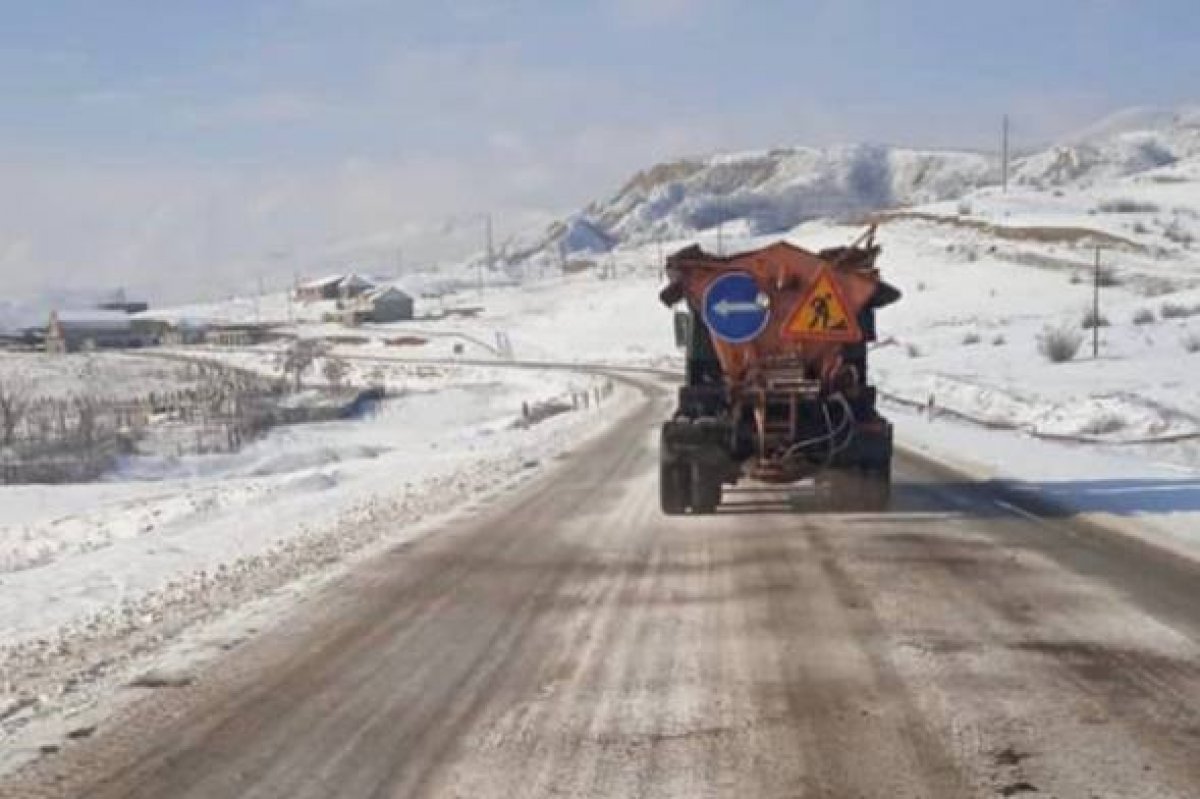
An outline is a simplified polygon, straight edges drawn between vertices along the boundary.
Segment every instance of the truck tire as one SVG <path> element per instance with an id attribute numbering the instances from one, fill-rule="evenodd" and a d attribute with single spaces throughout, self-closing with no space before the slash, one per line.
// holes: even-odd
<path id="1" fill-rule="evenodd" d="M 662 512 L 666 515 L 680 515 L 686 511 L 687 501 L 690 491 L 689 470 L 683 465 L 673 463 L 661 462 L 660 467 L 660 503 Z"/>
<path id="2" fill-rule="evenodd" d="M 860 512 L 875 513 L 884 511 L 889 507 L 891 494 L 890 471 L 885 467 L 855 468 L 832 470 L 828 477 L 829 497 L 831 509 L 840 512 Z"/>
<path id="3" fill-rule="evenodd" d="M 713 470 L 697 465 L 692 469 L 691 480 L 691 503 L 694 514 L 709 514 L 714 513 L 721 501 L 722 493 L 722 487 L 719 475 Z"/>
<path id="4" fill-rule="evenodd" d="M 891 477 L 890 462 L 866 468 L 862 471 L 862 497 L 864 509 L 870 512 L 881 512 L 889 508 L 891 497 Z"/>

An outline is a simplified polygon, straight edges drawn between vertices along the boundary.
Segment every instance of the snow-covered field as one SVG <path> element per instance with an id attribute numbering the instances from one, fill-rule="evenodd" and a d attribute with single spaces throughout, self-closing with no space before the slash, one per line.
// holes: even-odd
<path id="1" fill-rule="evenodd" d="M 77 395 L 117 401 L 140 398 L 156 392 L 167 392 L 195 386 L 204 377 L 183 363 L 175 363 L 134 353 L 110 352 L 57 354 L 0 352 L 0 387 L 19 390 L 29 398 L 69 398 Z"/>
<path id="2" fill-rule="evenodd" d="M 420 521 L 462 507 L 535 471 L 589 430 L 615 419 L 629 399 L 623 388 L 595 403 L 609 381 L 581 374 L 456 366 L 369 364 L 372 376 L 387 385 L 391 397 L 364 419 L 279 428 L 236 453 L 175 458 L 135 457 L 98 484 L 0 487 L 0 735 L 14 735 L 46 716 L 90 708 L 137 664 L 204 624 L 307 577 L 321 574 L 380 541 L 395 544 L 418 533 Z M 518 425 L 523 406 L 556 399 L 566 404 L 588 392 L 588 407 L 554 416 L 531 426 Z M 270 353 L 251 353 L 240 358 L 244 365 L 269 363 Z"/>

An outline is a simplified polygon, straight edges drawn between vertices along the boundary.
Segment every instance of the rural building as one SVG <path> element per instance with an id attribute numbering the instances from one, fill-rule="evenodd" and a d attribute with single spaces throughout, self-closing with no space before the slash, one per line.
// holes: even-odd
<path id="1" fill-rule="evenodd" d="M 338 285 L 338 298 L 342 300 L 350 300 L 362 296 L 375 289 L 375 283 L 359 275 L 353 273 L 344 277 Z"/>
<path id="2" fill-rule="evenodd" d="M 18 332 L 0 332 L 0 351 L 33 351 L 43 339 L 39 331 L 26 330 Z"/>
<path id="3" fill-rule="evenodd" d="M 195 344 L 203 342 L 207 327 L 204 323 L 186 319 L 179 319 L 144 316 L 134 317 L 133 324 L 135 331 L 144 333 L 160 344 L 174 346 Z"/>
<path id="4" fill-rule="evenodd" d="M 362 301 L 368 310 L 370 321 L 377 323 L 385 323 L 399 321 L 411 320 L 414 315 L 414 300 L 412 296 L 404 291 L 394 286 L 384 286 L 369 292 L 363 297 Z"/>
<path id="5" fill-rule="evenodd" d="M 215 346 L 230 347 L 239 347 L 252 346 L 272 340 L 278 337 L 269 327 L 263 325 L 245 324 L 230 324 L 226 325 L 214 325 L 206 330 L 203 337 L 205 343 Z"/>
<path id="6" fill-rule="evenodd" d="M 375 284 L 371 281 L 354 273 L 331 275 L 301 284 L 295 289 L 295 296 L 297 300 L 308 302 L 327 300 L 345 300 L 355 298 L 371 290 Z"/>
<path id="7" fill-rule="evenodd" d="M 406 292 L 394 286 L 384 286 L 372 290 L 351 301 L 342 303 L 338 313 L 329 315 L 330 319 L 351 326 L 355 326 L 365 323 L 384 323 L 411 320 L 414 314 L 414 298 Z"/>
<path id="8" fill-rule="evenodd" d="M 185 319 L 172 321 L 162 333 L 160 340 L 162 344 L 170 346 L 192 345 L 205 342 L 208 331 L 208 325 L 202 322 Z"/>
<path id="9" fill-rule="evenodd" d="M 85 311 L 55 311 L 51 312 L 46 334 L 46 349 L 50 352 L 73 352 L 100 349 L 131 348 L 152 345 L 155 340 L 153 335 L 143 330 L 135 330 L 133 318 L 121 311 L 89 310 Z"/>
<path id="10" fill-rule="evenodd" d="M 295 289 L 295 296 L 297 300 L 309 302 L 337 299 L 338 294 L 338 287 L 344 275 L 331 275 L 301 284 Z"/>

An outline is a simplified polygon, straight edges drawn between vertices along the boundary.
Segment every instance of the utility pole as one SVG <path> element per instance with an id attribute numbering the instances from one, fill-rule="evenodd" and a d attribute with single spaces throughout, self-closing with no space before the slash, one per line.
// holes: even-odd
<path id="1" fill-rule="evenodd" d="M 294 324 L 296 320 L 295 318 L 294 301 L 296 291 L 299 285 L 299 274 L 293 269 L 292 284 L 287 293 L 287 302 L 288 320 L 289 324 Z"/>
<path id="2" fill-rule="evenodd" d="M 717 232 L 718 236 L 718 256 L 724 256 L 723 229 L 724 221 L 718 222 L 718 228 Z"/>
<path id="3" fill-rule="evenodd" d="M 1098 360 L 1099 354 L 1100 307 L 1099 303 L 1100 275 L 1101 265 L 1100 248 L 1098 245 L 1095 250 L 1095 261 L 1093 295 L 1093 310 L 1092 314 L 1093 332 L 1093 358 Z"/>
<path id="4" fill-rule="evenodd" d="M 257 291 L 254 302 L 254 308 L 255 324 L 257 325 L 261 324 L 260 305 L 264 292 L 264 283 L 262 274 L 260 272 L 257 276 Z"/>
<path id="5" fill-rule="evenodd" d="M 1009 158 L 1009 118 L 1007 114 L 1004 114 L 1002 121 L 1001 161 L 1002 179 L 1002 191 L 1007 194 L 1008 180 Z"/>
<path id="6" fill-rule="evenodd" d="M 480 295 L 482 295 L 484 282 L 483 277 L 483 269 L 486 267 L 491 272 L 494 268 L 494 259 L 493 238 L 492 217 L 490 213 L 485 215 L 485 241 L 486 261 L 480 265 L 478 288 Z"/>

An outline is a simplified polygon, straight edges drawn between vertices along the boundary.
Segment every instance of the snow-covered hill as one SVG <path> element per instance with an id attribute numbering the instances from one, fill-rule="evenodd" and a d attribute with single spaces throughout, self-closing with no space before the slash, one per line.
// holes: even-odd
<path id="1" fill-rule="evenodd" d="M 1135 108 L 1114 114 L 1050 147 L 1019 160 L 1014 171 L 1015 183 L 1033 186 L 1053 186 L 1087 184 L 1106 179 L 1125 177 L 1200 157 L 1200 108 L 1167 109 Z"/>
<path id="2" fill-rule="evenodd" d="M 801 147 L 690 158 L 662 163 L 637 173 L 613 196 L 595 202 L 540 231 L 518 238 L 506 249 L 510 264 L 551 265 L 657 241 L 674 241 L 705 236 L 720 227 L 724 235 L 745 237 L 785 233 L 803 222 L 817 219 L 852 220 L 873 211 L 943 202 L 954 204 L 999 183 L 998 155 L 948 150 L 923 150 L 860 144 L 819 148 Z M 1053 145 L 1016 157 L 1012 164 L 1012 189 L 1031 191 L 1066 189 L 1087 192 L 1102 184 L 1139 176 L 1153 177 L 1156 170 L 1174 170 L 1157 181 L 1163 184 L 1180 182 L 1192 166 L 1200 170 L 1200 108 L 1132 109 L 1117 113 Z"/>
<path id="3" fill-rule="evenodd" d="M 722 225 L 730 235 L 762 235 L 786 231 L 803 222 L 819 218 L 849 219 L 879 209 L 951 198 L 996 179 L 994 158 L 972 152 L 912 150 L 879 145 L 848 145 L 823 148 L 802 147 L 722 155 L 663 163 L 638 173 L 610 199 L 596 202 L 541 232 L 514 244 L 508 255 L 515 262 L 557 261 L 608 252 L 619 246 L 682 238 Z"/>

